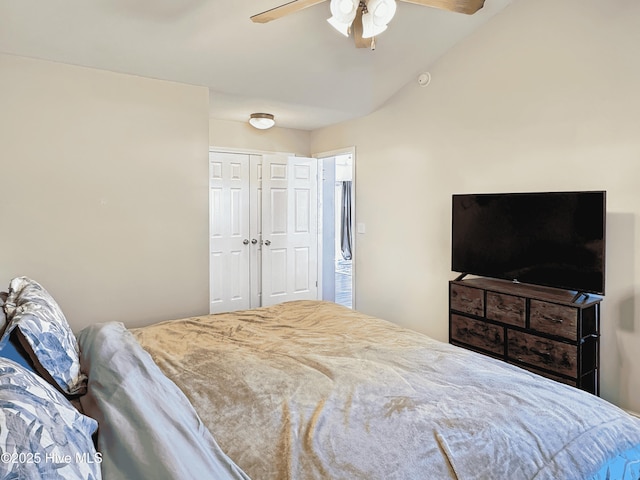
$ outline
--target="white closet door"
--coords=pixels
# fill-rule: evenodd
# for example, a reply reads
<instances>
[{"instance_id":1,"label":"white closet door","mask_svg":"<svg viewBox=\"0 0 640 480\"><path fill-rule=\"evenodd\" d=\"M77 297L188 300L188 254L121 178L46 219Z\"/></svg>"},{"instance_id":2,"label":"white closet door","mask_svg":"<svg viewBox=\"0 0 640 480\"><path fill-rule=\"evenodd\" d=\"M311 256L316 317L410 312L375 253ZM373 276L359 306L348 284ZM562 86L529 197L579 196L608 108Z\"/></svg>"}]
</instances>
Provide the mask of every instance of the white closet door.
<instances>
[{"instance_id":1,"label":"white closet door","mask_svg":"<svg viewBox=\"0 0 640 480\"><path fill-rule=\"evenodd\" d=\"M264 306L295 299L317 299L317 281L318 275L317 250L317 159L309 158L264 155L262 165L262 241L262 305Z\"/></svg>"},{"instance_id":2,"label":"white closet door","mask_svg":"<svg viewBox=\"0 0 640 480\"><path fill-rule=\"evenodd\" d=\"M250 200L249 155L211 152L210 157L210 313L251 308L249 268L251 246L250 239Z\"/></svg>"}]
</instances>

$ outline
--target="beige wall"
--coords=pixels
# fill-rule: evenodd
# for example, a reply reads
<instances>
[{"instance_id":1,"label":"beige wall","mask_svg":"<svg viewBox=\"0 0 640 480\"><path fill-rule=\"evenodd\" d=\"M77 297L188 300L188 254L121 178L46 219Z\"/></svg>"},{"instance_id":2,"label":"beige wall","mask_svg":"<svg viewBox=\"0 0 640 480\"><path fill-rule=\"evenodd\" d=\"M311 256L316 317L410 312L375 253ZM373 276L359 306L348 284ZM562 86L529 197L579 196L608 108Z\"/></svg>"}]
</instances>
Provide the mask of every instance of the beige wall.
<instances>
[{"instance_id":1,"label":"beige wall","mask_svg":"<svg viewBox=\"0 0 640 480\"><path fill-rule=\"evenodd\" d=\"M431 70L433 81L426 89L410 83L374 115L311 133L283 128L257 133L244 123L208 120L207 89L10 56L0 55L0 287L15 275L27 274L41 281L61 304L75 329L99 321L120 320L132 325L206 312L208 300L208 229L207 152L210 145L227 148L307 154L356 146L357 221L366 224L366 233L357 235L357 308L445 340L447 336L447 282L450 278L450 195L455 192L513 191L604 188L609 192L607 294L603 307L602 371L603 397L640 412L640 309L636 305L640 289L639 229L640 127L640 67L635 50L640 41L639 2L582 0L518 0L477 34L443 57Z\"/></svg>"},{"instance_id":2,"label":"beige wall","mask_svg":"<svg viewBox=\"0 0 640 480\"><path fill-rule=\"evenodd\" d=\"M228 121L210 118L209 139L211 147L226 148L247 151L290 153L300 156L309 156L310 132L302 130L274 127L268 130L258 130L252 127L246 122Z\"/></svg>"},{"instance_id":3,"label":"beige wall","mask_svg":"<svg viewBox=\"0 0 640 480\"><path fill-rule=\"evenodd\" d=\"M356 144L357 221L366 224L366 234L357 236L357 296L359 309L427 333L442 340L447 340L447 281L455 276L450 270L450 196L456 192L533 191L596 189L608 190L607 247L607 293L602 312L602 396L631 410L640 411L640 254L640 187L640 94L640 64L636 50L640 42L640 3L623 0L519 0L431 67L432 84L424 89L411 82L380 110L366 118L313 132L311 142L312 153Z\"/></svg>"},{"instance_id":4,"label":"beige wall","mask_svg":"<svg viewBox=\"0 0 640 480\"><path fill-rule=\"evenodd\" d=\"M11 277L25 274L41 282L58 300L75 330L95 322L118 320L132 325L208 312L208 89L0 54L0 289L5 290Z\"/></svg>"}]
</instances>

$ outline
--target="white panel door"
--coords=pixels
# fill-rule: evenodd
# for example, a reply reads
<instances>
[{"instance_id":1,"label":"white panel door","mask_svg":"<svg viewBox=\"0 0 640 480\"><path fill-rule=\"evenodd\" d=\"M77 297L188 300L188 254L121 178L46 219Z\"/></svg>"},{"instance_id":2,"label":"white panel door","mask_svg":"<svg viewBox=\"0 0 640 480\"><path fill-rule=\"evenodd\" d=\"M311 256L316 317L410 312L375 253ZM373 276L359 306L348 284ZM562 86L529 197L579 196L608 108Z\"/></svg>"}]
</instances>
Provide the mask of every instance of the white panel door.
<instances>
[{"instance_id":1,"label":"white panel door","mask_svg":"<svg viewBox=\"0 0 640 480\"><path fill-rule=\"evenodd\" d=\"M262 162L262 301L263 306L298 299L317 299L317 281L318 277L317 252L317 159L308 158L265 155Z\"/></svg>"},{"instance_id":2,"label":"white panel door","mask_svg":"<svg viewBox=\"0 0 640 480\"><path fill-rule=\"evenodd\" d=\"M249 163L250 155L239 154L210 152L210 313L251 308L250 287L250 250L251 252L249 207L250 195Z\"/></svg>"}]
</instances>

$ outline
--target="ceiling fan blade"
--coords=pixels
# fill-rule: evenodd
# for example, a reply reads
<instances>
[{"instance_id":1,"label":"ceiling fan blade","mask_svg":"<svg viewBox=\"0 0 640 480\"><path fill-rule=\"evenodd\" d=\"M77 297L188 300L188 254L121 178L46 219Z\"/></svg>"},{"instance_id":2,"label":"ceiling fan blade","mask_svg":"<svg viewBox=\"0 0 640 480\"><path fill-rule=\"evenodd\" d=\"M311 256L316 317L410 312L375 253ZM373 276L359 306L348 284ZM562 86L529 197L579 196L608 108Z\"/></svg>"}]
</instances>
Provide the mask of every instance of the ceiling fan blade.
<instances>
[{"instance_id":1,"label":"ceiling fan blade","mask_svg":"<svg viewBox=\"0 0 640 480\"><path fill-rule=\"evenodd\" d=\"M327 0L294 0L287 3L250 17L251 20L256 23L266 23L290 14L326 1Z\"/></svg>"},{"instance_id":2,"label":"ceiling fan blade","mask_svg":"<svg viewBox=\"0 0 640 480\"><path fill-rule=\"evenodd\" d=\"M362 18L363 12L363 7L361 3L357 10L356 16L351 26L351 29L354 36L354 40L356 48L371 48L373 38L362 38L363 30Z\"/></svg>"},{"instance_id":3,"label":"ceiling fan blade","mask_svg":"<svg viewBox=\"0 0 640 480\"><path fill-rule=\"evenodd\" d=\"M469 14L470 15L475 13L483 7L485 0L400 0L409 3L427 6L459 13Z\"/></svg>"}]
</instances>

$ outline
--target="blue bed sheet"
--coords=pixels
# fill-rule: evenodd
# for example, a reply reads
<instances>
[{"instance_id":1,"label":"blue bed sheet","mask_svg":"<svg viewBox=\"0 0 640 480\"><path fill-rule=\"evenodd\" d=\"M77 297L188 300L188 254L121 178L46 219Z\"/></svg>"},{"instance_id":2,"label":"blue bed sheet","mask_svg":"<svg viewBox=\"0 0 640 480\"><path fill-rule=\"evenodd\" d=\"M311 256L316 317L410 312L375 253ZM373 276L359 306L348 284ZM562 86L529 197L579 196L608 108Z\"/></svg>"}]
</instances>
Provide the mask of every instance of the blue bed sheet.
<instances>
[{"instance_id":1,"label":"blue bed sheet","mask_svg":"<svg viewBox=\"0 0 640 480\"><path fill-rule=\"evenodd\" d=\"M640 444L615 457L605 464L591 480L640 480Z\"/></svg>"}]
</instances>

